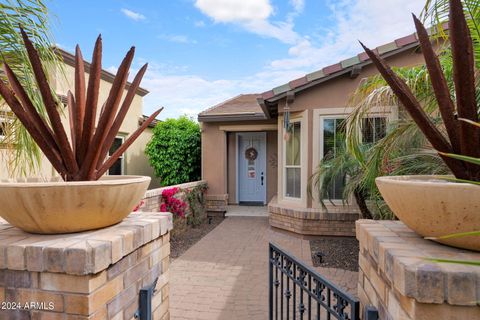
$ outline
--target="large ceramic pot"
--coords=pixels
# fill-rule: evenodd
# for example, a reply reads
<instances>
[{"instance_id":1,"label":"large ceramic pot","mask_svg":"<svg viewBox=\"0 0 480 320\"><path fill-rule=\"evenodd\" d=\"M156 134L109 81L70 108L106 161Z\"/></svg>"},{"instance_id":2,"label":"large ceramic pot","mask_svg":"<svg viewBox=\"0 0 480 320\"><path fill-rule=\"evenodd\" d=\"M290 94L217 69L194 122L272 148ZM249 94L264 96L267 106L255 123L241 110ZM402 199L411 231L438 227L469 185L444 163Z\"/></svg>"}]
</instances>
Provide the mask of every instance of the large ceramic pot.
<instances>
[{"instance_id":1,"label":"large ceramic pot","mask_svg":"<svg viewBox=\"0 0 480 320\"><path fill-rule=\"evenodd\" d=\"M447 181L434 176L420 176L389 176L376 178L376 183L387 204L398 218L418 234L425 237L436 237L465 232L480 231L480 186L466 183L456 183ZM480 251L480 239L477 235L464 237L436 240L441 243L461 248Z\"/></svg>"},{"instance_id":2,"label":"large ceramic pot","mask_svg":"<svg viewBox=\"0 0 480 320\"><path fill-rule=\"evenodd\" d=\"M97 181L66 182L57 180L45 182L33 179L0 180L0 216L13 225L27 232L46 234L69 233L103 228L117 223L124 219L140 201L143 197L150 181L150 177L136 176L106 176Z\"/></svg>"}]
</instances>

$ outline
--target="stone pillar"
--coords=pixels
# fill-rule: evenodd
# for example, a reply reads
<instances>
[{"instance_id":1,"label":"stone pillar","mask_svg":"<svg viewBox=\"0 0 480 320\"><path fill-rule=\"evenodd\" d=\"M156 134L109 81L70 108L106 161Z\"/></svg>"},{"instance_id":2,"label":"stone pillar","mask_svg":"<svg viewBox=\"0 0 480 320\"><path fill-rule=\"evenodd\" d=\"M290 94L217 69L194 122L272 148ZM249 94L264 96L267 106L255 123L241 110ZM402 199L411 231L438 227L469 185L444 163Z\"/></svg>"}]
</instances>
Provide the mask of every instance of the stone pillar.
<instances>
[{"instance_id":1,"label":"stone pillar","mask_svg":"<svg viewBox=\"0 0 480 320\"><path fill-rule=\"evenodd\" d=\"M433 262L427 258L470 260L480 261L480 253L453 248L423 239L399 221L386 221L358 220L357 225L357 238L360 243L358 295L362 306L373 305L379 310L380 319L385 320L435 320L480 319L480 267L474 266Z\"/></svg>"},{"instance_id":2,"label":"stone pillar","mask_svg":"<svg viewBox=\"0 0 480 320\"><path fill-rule=\"evenodd\" d=\"M228 194L215 195L207 194L206 197L206 209L210 216L214 216L216 215L223 216L226 211L227 211L228 201Z\"/></svg>"},{"instance_id":3,"label":"stone pillar","mask_svg":"<svg viewBox=\"0 0 480 320\"><path fill-rule=\"evenodd\" d=\"M172 218L170 213L133 213L120 223L105 229L80 233L59 235L37 235L26 233L2 221L0 223L0 320L13 319L70 319L74 320L91 319L132 319L139 306L139 289L152 284L158 276L156 290L152 300L153 319L169 319L169 277L170 231L172 227Z\"/></svg>"}]
</instances>

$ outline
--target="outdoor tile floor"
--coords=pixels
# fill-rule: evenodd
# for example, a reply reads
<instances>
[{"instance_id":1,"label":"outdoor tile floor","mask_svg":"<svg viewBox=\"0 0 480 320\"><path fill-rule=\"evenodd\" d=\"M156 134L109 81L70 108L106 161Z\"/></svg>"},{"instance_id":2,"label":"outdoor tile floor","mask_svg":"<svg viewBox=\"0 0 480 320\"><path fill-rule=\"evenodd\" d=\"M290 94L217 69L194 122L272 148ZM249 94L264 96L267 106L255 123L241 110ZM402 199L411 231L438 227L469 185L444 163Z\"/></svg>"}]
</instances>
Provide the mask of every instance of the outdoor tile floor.
<instances>
[{"instance_id":1,"label":"outdoor tile floor","mask_svg":"<svg viewBox=\"0 0 480 320\"><path fill-rule=\"evenodd\" d=\"M302 260L311 265L309 241L283 231L271 228L266 217L228 217L221 224L192 247L183 255L172 262L170 272L170 307L172 320L185 319L233 320L238 319L245 320L268 319L268 242L272 241ZM338 269L317 268L321 274L354 295L357 287L357 273Z\"/></svg>"}]
</instances>

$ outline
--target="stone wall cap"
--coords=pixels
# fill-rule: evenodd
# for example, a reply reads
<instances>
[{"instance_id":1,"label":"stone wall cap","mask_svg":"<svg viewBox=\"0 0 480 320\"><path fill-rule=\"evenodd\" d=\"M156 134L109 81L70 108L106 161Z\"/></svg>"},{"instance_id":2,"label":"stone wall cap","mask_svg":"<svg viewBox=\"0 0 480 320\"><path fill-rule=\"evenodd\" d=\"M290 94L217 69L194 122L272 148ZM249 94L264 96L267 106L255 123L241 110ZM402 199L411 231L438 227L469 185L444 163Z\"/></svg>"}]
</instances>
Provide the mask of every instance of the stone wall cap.
<instances>
[{"instance_id":1,"label":"stone wall cap","mask_svg":"<svg viewBox=\"0 0 480 320\"><path fill-rule=\"evenodd\" d=\"M420 237L400 221L389 221L360 220L356 221L357 238L360 243L360 251L369 256L375 263L376 272L387 279L402 295L412 298L421 303L446 303L453 305L473 306L480 304L480 270L479 266L436 262L431 259L475 261L480 261L480 253L446 246Z\"/></svg>"},{"instance_id":2,"label":"stone wall cap","mask_svg":"<svg viewBox=\"0 0 480 320\"><path fill-rule=\"evenodd\" d=\"M131 253L140 247L168 233L173 227L172 213L144 212L131 214L118 224L102 229L77 233L54 235L43 235L27 233L15 227L0 219L0 269L23 270L34 272L56 272L77 275L95 274L106 269L112 264Z\"/></svg>"}]
</instances>

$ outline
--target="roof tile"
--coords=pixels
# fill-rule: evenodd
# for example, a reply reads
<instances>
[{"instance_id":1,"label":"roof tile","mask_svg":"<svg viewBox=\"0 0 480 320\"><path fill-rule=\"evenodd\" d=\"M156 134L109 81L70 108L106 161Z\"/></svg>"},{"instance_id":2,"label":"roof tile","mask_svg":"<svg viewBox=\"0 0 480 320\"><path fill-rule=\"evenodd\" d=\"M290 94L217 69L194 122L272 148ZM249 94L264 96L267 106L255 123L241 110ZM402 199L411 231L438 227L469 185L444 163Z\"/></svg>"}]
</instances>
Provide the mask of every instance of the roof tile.
<instances>
[{"instance_id":1,"label":"roof tile","mask_svg":"<svg viewBox=\"0 0 480 320\"><path fill-rule=\"evenodd\" d=\"M290 88L293 89L301 86L307 83L308 83L307 77L305 76L291 81L289 83Z\"/></svg>"},{"instance_id":2,"label":"roof tile","mask_svg":"<svg viewBox=\"0 0 480 320\"><path fill-rule=\"evenodd\" d=\"M356 56L351 58L341 61L340 65L341 63L342 68L347 68L359 63L360 63L360 59Z\"/></svg>"},{"instance_id":3,"label":"roof tile","mask_svg":"<svg viewBox=\"0 0 480 320\"><path fill-rule=\"evenodd\" d=\"M320 78L323 78L325 75L322 69L317 71L313 72L306 75L306 80L310 82Z\"/></svg>"},{"instance_id":4,"label":"roof tile","mask_svg":"<svg viewBox=\"0 0 480 320\"><path fill-rule=\"evenodd\" d=\"M358 54L358 57L361 62L363 62L367 60L369 60L369 58L366 52L361 52L363 53ZM378 55L378 50L376 49L371 50L376 54Z\"/></svg>"},{"instance_id":5,"label":"roof tile","mask_svg":"<svg viewBox=\"0 0 480 320\"><path fill-rule=\"evenodd\" d=\"M270 90L268 91L267 91L261 94L262 98L266 100L266 99L270 99L271 98L275 95L273 91L274 90Z\"/></svg>"},{"instance_id":6,"label":"roof tile","mask_svg":"<svg viewBox=\"0 0 480 320\"><path fill-rule=\"evenodd\" d=\"M377 47L378 52L380 55L394 50L398 48L395 42L393 42Z\"/></svg>"},{"instance_id":7,"label":"roof tile","mask_svg":"<svg viewBox=\"0 0 480 320\"><path fill-rule=\"evenodd\" d=\"M324 68L323 67L323 72L327 75L337 72L341 70L342 70L342 65L340 63L336 63L338 64L335 64L328 66Z\"/></svg>"},{"instance_id":8,"label":"roof tile","mask_svg":"<svg viewBox=\"0 0 480 320\"><path fill-rule=\"evenodd\" d=\"M246 113L255 114L259 114L263 113L263 112L257 101L258 94L242 94L240 95L222 102L200 113L200 116L218 116L248 114Z\"/></svg>"},{"instance_id":9,"label":"roof tile","mask_svg":"<svg viewBox=\"0 0 480 320\"><path fill-rule=\"evenodd\" d=\"M274 94L276 95L279 94L286 92L292 89L290 88L289 84L285 84L280 86L279 86L272 89Z\"/></svg>"},{"instance_id":10,"label":"roof tile","mask_svg":"<svg viewBox=\"0 0 480 320\"><path fill-rule=\"evenodd\" d=\"M417 40L417 39L414 33L410 35L406 36L395 40L395 42L398 47L402 47L416 42Z\"/></svg>"}]
</instances>

